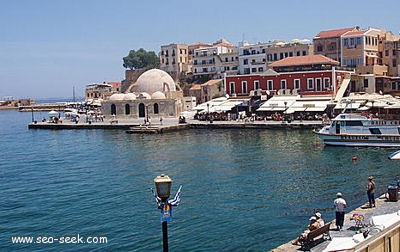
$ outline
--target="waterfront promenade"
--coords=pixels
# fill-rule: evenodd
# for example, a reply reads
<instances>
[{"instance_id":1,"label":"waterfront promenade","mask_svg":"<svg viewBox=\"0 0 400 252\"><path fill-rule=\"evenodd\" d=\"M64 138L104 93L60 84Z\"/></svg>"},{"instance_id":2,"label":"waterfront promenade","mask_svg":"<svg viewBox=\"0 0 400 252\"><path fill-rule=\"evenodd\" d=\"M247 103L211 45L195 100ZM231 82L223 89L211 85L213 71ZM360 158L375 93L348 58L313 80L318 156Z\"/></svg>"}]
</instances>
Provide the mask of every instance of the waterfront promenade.
<instances>
[{"instance_id":1,"label":"waterfront promenade","mask_svg":"<svg viewBox=\"0 0 400 252\"><path fill-rule=\"evenodd\" d=\"M296 129L314 129L322 126L322 121L316 120L293 121L289 123L285 121L247 121L243 120L235 121L237 120L225 121L214 121L211 123L208 121L202 121L191 119L186 119L186 123L179 124L179 118L163 118L162 124L158 118L153 118L150 126L154 129L158 129L160 132L164 132L184 129L189 128L237 128L270 129L283 129L287 128ZM133 127L143 127L143 133L146 133L144 122L144 118L136 119L122 119L118 118L116 122L111 119L105 119L102 121L88 123L83 117L78 123L63 119L61 123L42 122L31 123L27 126L31 129L120 129L127 130Z\"/></svg>"},{"instance_id":2,"label":"waterfront promenade","mask_svg":"<svg viewBox=\"0 0 400 252\"><path fill-rule=\"evenodd\" d=\"M324 241L316 242L314 246L311 246L310 251L320 252L321 251L348 251L344 249L330 250L328 246L334 240L339 238L346 242L346 238L351 239L358 233L360 233L357 237L361 237L360 230L365 230L369 227L359 228L357 228L355 221L351 219L354 214L363 215L364 219L363 224L371 224L371 221L374 216L379 216L389 214L397 213L400 209L400 201L392 202L394 201L388 201L384 194L380 196L380 197L376 199L376 207L372 208L367 207L367 203L345 214L345 219L344 223L343 230L339 231L336 230L335 220L325 219L325 223L332 221L330 229L330 234L332 241L328 240ZM292 241L297 237L293 237L293 240L276 248L271 250L273 252L287 252L302 251L300 246L296 245L292 245ZM380 233L385 231L385 229L380 231L375 227L370 227L372 236L368 237L367 239L361 238L360 244L363 241L368 243L368 240L372 239ZM307 226L308 220L304 220L305 225ZM340 245L346 247L345 242ZM352 247L347 247L348 250ZM332 213L334 211L332 208Z\"/></svg>"}]
</instances>

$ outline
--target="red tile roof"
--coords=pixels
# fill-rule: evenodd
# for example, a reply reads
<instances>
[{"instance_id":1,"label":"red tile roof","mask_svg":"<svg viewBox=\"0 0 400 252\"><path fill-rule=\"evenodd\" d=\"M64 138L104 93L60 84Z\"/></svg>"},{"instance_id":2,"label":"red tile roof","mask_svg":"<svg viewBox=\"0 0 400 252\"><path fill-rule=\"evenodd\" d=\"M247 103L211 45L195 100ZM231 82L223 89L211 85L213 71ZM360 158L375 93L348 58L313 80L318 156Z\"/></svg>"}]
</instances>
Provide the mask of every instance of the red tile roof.
<instances>
[{"instance_id":1,"label":"red tile roof","mask_svg":"<svg viewBox=\"0 0 400 252\"><path fill-rule=\"evenodd\" d=\"M222 81L222 79L212 79L214 80L210 80L203 84L201 84L201 86L205 86L210 85L208 86L214 85Z\"/></svg>"},{"instance_id":2,"label":"red tile roof","mask_svg":"<svg viewBox=\"0 0 400 252\"><path fill-rule=\"evenodd\" d=\"M348 32L342 36L348 36L361 35L366 33L367 32L369 31L367 30L359 30L355 31L352 31Z\"/></svg>"},{"instance_id":3,"label":"red tile roof","mask_svg":"<svg viewBox=\"0 0 400 252\"><path fill-rule=\"evenodd\" d=\"M313 38L315 39L322 38L339 37L347 32L356 30L358 28L354 27L350 27L352 28L348 28L338 29L334 30L322 31Z\"/></svg>"},{"instance_id":4,"label":"red tile roof","mask_svg":"<svg viewBox=\"0 0 400 252\"><path fill-rule=\"evenodd\" d=\"M339 62L327 57L323 55L309 55L305 56L302 56L288 57L269 64L270 67L276 67L300 65L307 65L326 64L337 65L341 64Z\"/></svg>"}]
</instances>

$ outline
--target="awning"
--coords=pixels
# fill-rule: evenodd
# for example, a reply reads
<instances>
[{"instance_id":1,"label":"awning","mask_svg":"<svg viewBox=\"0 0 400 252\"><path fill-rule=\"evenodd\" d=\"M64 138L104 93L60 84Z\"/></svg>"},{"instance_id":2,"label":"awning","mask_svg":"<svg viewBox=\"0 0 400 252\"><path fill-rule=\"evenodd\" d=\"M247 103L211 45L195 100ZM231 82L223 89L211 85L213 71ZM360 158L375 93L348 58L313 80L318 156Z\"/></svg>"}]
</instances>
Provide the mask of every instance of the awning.
<instances>
[{"instance_id":1,"label":"awning","mask_svg":"<svg viewBox=\"0 0 400 252\"><path fill-rule=\"evenodd\" d=\"M333 108L336 109L358 109L360 107L361 103L365 102L363 101L351 101L345 102L347 101L342 101L342 102L335 104L337 105Z\"/></svg>"},{"instance_id":2,"label":"awning","mask_svg":"<svg viewBox=\"0 0 400 252\"><path fill-rule=\"evenodd\" d=\"M330 101L326 100L322 101L300 101L302 100L294 102L286 112L287 114L291 114L295 112L302 112L306 111L315 112L321 112L325 111L326 108Z\"/></svg>"},{"instance_id":3,"label":"awning","mask_svg":"<svg viewBox=\"0 0 400 252\"><path fill-rule=\"evenodd\" d=\"M230 99L232 100L218 98L199 105L194 108L196 110L200 112L198 113L205 113L210 112L208 113L219 112L224 112L232 110L235 107L250 99Z\"/></svg>"},{"instance_id":4,"label":"awning","mask_svg":"<svg viewBox=\"0 0 400 252\"><path fill-rule=\"evenodd\" d=\"M274 96L268 100L257 109L257 111L283 111L290 107L299 97L297 96Z\"/></svg>"}]
</instances>

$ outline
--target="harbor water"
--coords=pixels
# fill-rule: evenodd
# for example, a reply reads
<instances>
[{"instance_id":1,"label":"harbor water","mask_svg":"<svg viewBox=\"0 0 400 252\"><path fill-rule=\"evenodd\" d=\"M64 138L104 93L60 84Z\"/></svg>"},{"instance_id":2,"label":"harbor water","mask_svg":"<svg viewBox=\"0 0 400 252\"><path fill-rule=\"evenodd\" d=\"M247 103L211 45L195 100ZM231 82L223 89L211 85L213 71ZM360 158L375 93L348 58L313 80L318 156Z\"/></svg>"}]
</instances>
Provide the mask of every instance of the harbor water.
<instances>
[{"instance_id":1,"label":"harbor water","mask_svg":"<svg viewBox=\"0 0 400 252\"><path fill-rule=\"evenodd\" d=\"M334 219L332 205L337 192L342 192L351 210L365 203L367 199L365 188L368 176L373 175L376 179L378 195L385 192L388 186L399 174L399 163L386 158L395 149L327 147L309 130L211 129L190 129L162 134L145 135L127 134L122 130L28 130L32 114L9 110L0 112L0 142L1 146L0 165L0 251L162 251L162 239L160 214L150 188L154 187L153 179L162 172L173 178L172 194L182 185L182 203L173 209L172 220L168 223L169 251L267 251L293 239L303 230L314 211L320 211L326 221ZM33 243L15 243L15 237L33 237ZM66 243L66 236L77 242ZM35 113L35 117L40 118L41 114Z\"/></svg>"}]
</instances>

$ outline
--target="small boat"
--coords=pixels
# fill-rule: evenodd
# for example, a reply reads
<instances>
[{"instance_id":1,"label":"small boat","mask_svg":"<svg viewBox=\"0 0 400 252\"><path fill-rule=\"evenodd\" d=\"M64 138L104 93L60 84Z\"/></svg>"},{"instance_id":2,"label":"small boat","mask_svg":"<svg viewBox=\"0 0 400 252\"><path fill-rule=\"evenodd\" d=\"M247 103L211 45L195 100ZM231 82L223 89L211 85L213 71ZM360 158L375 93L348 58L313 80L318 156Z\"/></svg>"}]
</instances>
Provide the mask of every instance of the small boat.
<instances>
[{"instance_id":1,"label":"small boat","mask_svg":"<svg viewBox=\"0 0 400 252\"><path fill-rule=\"evenodd\" d=\"M397 151L388 156L388 159L391 160L400 160L400 150Z\"/></svg>"},{"instance_id":2,"label":"small boat","mask_svg":"<svg viewBox=\"0 0 400 252\"><path fill-rule=\"evenodd\" d=\"M324 127L318 131L314 131L322 140L325 145L340 146L367 147L400 147L400 120L384 120L375 118L371 118L358 114L343 113L339 115L331 121L330 125Z\"/></svg>"}]
</instances>

